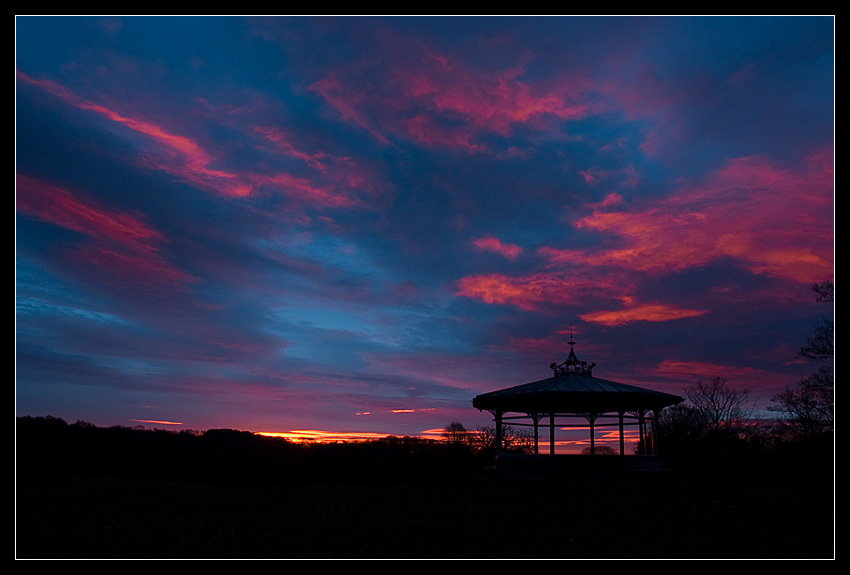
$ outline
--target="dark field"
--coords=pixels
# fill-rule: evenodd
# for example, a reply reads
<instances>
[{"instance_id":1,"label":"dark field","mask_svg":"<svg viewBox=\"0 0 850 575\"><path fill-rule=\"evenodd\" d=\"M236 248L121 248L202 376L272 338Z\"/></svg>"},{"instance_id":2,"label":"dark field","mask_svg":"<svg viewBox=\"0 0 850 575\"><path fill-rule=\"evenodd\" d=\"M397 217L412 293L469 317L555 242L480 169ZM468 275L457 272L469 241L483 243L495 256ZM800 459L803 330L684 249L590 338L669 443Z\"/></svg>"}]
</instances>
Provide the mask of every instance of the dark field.
<instances>
[{"instance_id":1,"label":"dark field","mask_svg":"<svg viewBox=\"0 0 850 575\"><path fill-rule=\"evenodd\" d=\"M666 471L548 480L501 480L483 475L450 480L308 483L285 485L226 485L37 474L18 476L16 500L16 558L546 558L569 559L671 558L834 559L834 499L831 479L698 477Z\"/></svg>"},{"instance_id":2,"label":"dark field","mask_svg":"<svg viewBox=\"0 0 850 575\"><path fill-rule=\"evenodd\" d=\"M16 558L263 558L478 559L507 558L596 559L644 558L727 559L834 559L834 469L830 452L810 449L766 457L747 451L733 458L668 458L662 471L655 457L567 456L551 460L513 454L500 459L500 475L486 470L494 456L428 440L392 437L363 443L303 445L233 430L209 430L200 434L96 427L81 422L71 425L56 418L24 418L16 420Z\"/></svg>"}]
</instances>

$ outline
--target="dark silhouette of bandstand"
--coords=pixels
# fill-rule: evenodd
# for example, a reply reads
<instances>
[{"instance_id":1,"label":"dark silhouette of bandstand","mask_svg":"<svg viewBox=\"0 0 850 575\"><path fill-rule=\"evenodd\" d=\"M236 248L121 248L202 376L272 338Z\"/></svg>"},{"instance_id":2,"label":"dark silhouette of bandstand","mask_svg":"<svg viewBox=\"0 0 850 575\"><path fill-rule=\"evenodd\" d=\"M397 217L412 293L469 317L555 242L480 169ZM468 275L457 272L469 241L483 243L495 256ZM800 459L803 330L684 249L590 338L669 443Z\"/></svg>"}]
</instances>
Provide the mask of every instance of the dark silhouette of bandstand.
<instances>
[{"instance_id":1,"label":"dark silhouette of bandstand","mask_svg":"<svg viewBox=\"0 0 850 575\"><path fill-rule=\"evenodd\" d=\"M496 471L540 470L553 471L654 469L658 467L657 423L659 414L664 408L683 402L683 397L596 377L591 373L596 364L580 361L573 350L575 343L571 338L569 357L562 363L552 363L553 377L478 395L472 400L473 408L492 413L496 427ZM589 455L556 455L556 429L589 427L590 437ZM504 425L531 426L534 432L534 455L505 454L502 449ZM596 429L614 426L619 430L619 455L599 455L595 440ZM625 430L629 426L637 426L639 434L638 448L633 455L626 455ZM549 454L539 453L539 429L546 426L549 433Z\"/></svg>"}]
</instances>

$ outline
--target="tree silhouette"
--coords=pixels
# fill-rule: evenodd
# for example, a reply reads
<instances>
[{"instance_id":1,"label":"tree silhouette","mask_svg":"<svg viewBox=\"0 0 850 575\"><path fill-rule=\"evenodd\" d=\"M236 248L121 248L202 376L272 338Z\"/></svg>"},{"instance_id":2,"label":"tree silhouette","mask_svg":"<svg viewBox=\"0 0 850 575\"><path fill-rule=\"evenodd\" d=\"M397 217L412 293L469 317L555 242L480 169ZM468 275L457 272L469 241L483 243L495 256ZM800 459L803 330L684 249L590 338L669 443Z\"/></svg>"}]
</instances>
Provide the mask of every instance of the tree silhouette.
<instances>
[{"instance_id":1,"label":"tree silhouette","mask_svg":"<svg viewBox=\"0 0 850 575\"><path fill-rule=\"evenodd\" d=\"M525 430L517 430L508 425L502 426L502 442L501 446L503 452L525 453L529 453L533 452L534 439L531 433ZM474 432L470 432L468 436L471 445L476 452L495 452L497 447L497 435L495 427L478 427Z\"/></svg>"},{"instance_id":2,"label":"tree silhouette","mask_svg":"<svg viewBox=\"0 0 850 575\"><path fill-rule=\"evenodd\" d=\"M585 447L581 452L582 455L618 455L619 451L607 445L595 445L592 450L590 446Z\"/></svg>"},{"instance_id":3,"label":"tree silhouette","mask_svg":"<svg viewBox=\"0 0 850 575\"><path fill-rule=\"evenodd\" d=\"M687 399L701 419L707 430L736 430L748 423L755 409L755 404L751 402L748 389L734 389L728 385L727 378L716 375L706 382L698 381L696 385L685 389Z\"/></svg>"},{"instance_id":4,"label":"tree silhouette","mask_svg":"<svg viewBox=\"0 0 850 575\"><path fill-rule=\"evenodd\" d=\"M460 446L467 445L469 441L469 433L463 424L457 421L453 421L444 427L442 434L443 438L449 445L456 446Z\"/></svg>"},{"instance_id":5,"label":"tree silhouette","mask_svg":"<svg viewBox=\"0 0 850 575\"><path fill-rule=\"evenodd\" d=\"M783 414L783 421L792 435L798 438L810 438L832 433L834 429L834 323L832 319L822 318L799 352L799 356L817 364L816 370L794 386L789 386L771 399L776 404L767 409ZM817 302L834 303L834 287L831 281L813 285Z\"/></svg>"},{"instance_id":6,"label":"tree silhouette","mask_svg":"<svg viewBox=\"0 0 850 575\"><path fill-rule=\"evenodd\" d=\"M814 333L808 338L806 343L801 349L800 356L816 362L831 362L834 358L834 321L823 317L815 327ZM834 287L832 282L825 282L822 284L814 284L813 289L816 294L816 302L834 303Z\"/></svg>"},{"instance_id":7,"label":"tree silhouette","mask_svg":"<svg viewBox=\"0 0 850 575\"><path fill-rule=\"evenodd\" d=\"M680 404L663 409L659 416L658 431L661 437L660 441L668 455L672 453L681 456L687 452L694 449L695 445L704 438L707 430L704 419L695 407L687 403Z\"/></svg>"}]
</instances>

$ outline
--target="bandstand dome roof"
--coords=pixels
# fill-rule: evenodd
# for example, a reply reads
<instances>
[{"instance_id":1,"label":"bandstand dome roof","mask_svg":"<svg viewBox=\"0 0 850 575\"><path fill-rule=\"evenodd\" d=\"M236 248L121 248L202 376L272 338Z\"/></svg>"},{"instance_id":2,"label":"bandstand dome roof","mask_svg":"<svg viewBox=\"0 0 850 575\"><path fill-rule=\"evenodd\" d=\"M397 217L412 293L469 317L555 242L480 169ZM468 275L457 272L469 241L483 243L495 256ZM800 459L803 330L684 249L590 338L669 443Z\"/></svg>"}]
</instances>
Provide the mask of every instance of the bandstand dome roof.
<instances>
[{"instance_id":1,"label":"bandstand dome roof","mask_svg":"<svg viewBox=\"0 0 850 575\"><path fill-rule=\"evenodd\" d=\"M555 372L553 377L478 395L472 400L473 408L494 412L517 412L529 414L563 413L582 414L597 414L619 412L657 411L684 401L679 396L631 385L624 384L593 376L592 369L595 365L579 361L572 348L575 342L570 341L571 349L567 360L559 365L553 363L550 367Z\"/></svg>"}]
</instances>

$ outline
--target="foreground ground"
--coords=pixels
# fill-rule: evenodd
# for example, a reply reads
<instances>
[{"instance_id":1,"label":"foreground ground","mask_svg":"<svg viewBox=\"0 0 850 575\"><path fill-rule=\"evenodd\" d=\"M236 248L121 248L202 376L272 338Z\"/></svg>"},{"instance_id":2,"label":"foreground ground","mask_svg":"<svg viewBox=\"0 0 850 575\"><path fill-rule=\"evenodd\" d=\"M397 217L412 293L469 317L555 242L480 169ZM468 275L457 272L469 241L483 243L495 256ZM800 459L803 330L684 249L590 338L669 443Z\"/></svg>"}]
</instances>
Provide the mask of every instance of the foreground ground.
<instances>
[{"instance_id":1,"label":"foreground ground","mask_svg":"<svg viewBox=\"0 0 850 575\"><path fill-rule=\"evenodd\" d=\"M139 481L42 474L18 475L16 488L16 558L542 558L571 559L672 558L834 559L834 496L832 479L725 477L706 478L667 472L647 472L605 477L572 477L555 481L501 480L486 476L416 482L345 482L255 486L211 485L181 482Z\"/></svg>"}]
</instances>

